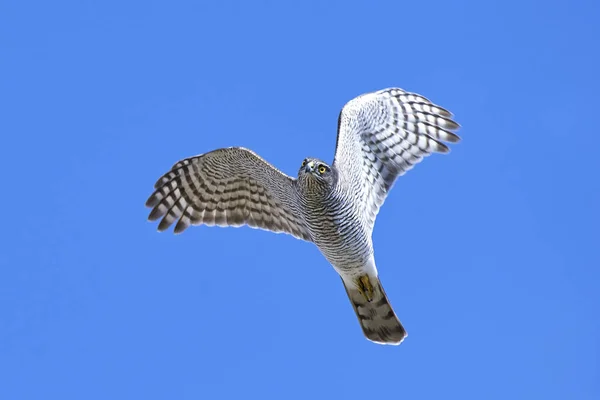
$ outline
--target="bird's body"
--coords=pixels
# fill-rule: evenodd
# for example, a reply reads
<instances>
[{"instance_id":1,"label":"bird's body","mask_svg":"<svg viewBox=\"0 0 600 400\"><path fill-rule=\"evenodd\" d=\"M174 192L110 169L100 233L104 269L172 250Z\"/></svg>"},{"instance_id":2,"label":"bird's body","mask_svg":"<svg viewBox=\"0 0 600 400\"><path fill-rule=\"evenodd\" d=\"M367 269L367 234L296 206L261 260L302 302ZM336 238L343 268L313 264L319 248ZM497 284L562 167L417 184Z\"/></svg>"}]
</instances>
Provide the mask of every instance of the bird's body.
<instances>
[{"instance_id":1,"label":"bird's body","mask_svg":"<svg viewBox=\"0 0 600 400\"><path fill-rule=\"evenodd\" d=\"M352 201L353 195L350 190L337 180L344 178L338 174L338 179L334 179L334 185L324 187L320 190L309 190L310 184L298 185L299 203L306 205L303 208L303 216L311 234L312 240L326 258L339 273L358 273L357 269L365 266L373 251L371 237L364 227L364 222L360 219L354 217L360 213L356 204ZM305 173L305 179L317 179L310 174ZM307 162L318 162L324 165L324 162L312 159Z\"/></svg>"},{"instance_id":2,"label":"bird's body","mask_svg":"<svg viewBox=\"0 0 600 400\"><path fill-rule=\"evenodd\" d=\"M340 276L366 338L378 343L399 344L406 336L406 332L394 312L379 280L372 244L372 231L376 216L395 180L432 152L447 152L448 148L441 141L456 142L460 139L451 131L458 128L450 113L421 96L393 88L358 96L343 107L340 115L335 159L331 165L312 157L303 160L296 180L282 173L250 150L242 148L220 149L180 161L156 183L154 192L146 203L152 209L149 220L162 219L158 230L164 230L176 221L175 232L179 233L191 225L249 226L277 232L284 232L315 244Z\"/></svg>"}]
</instances>

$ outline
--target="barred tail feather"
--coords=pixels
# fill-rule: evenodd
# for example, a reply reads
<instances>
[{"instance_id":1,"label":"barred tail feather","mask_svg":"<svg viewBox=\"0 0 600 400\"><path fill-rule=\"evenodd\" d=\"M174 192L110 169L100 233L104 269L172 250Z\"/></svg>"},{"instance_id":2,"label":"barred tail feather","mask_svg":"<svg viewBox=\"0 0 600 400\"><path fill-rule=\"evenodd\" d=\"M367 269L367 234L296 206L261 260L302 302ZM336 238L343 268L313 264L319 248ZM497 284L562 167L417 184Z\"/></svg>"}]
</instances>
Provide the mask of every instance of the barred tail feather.
<instances>
[{"instance_id":1,"label":"barred tail feather","mask_svg":"<svg viewBox=\"0 0 600 400\"><path fill-rule=\"evenodd\" d=\"M408 334L394 312L379 279L371 277L374 289L372 301L369 302L352 283L347 283L342 279L345 288L351 303L357 316L364 334L368 340L381 344L399 345Z\"/></svg>"}]
</instances>

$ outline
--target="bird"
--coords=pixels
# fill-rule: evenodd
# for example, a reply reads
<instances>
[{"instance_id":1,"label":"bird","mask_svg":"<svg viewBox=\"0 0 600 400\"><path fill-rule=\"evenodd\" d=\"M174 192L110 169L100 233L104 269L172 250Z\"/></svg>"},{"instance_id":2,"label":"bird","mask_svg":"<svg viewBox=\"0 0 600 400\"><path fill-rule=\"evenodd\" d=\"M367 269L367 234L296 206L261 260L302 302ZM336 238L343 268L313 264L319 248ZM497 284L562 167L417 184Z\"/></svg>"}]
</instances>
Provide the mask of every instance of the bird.
<instances>
[{"instance_id":1,"label":"bird","mask_svg":"<svg viewBox=\"0 0 600 400\"><path fill-rule=\"evenodd\" d=\"M174 224L174 233L179 234L192 225L250 227L289 235L314 244L339 275L365 337L373 343L399 345L407 336L407 332L393 309L381 283L375 261L372 236L376 216L397 179L433 153L449 153L449 143L458 143L461 139L455 132L461 127L453 118L453 114L419 94L394 87L362 94L347 102L339 112L335 155L331 164L317 158L307 157L301 163L295 178L285 174L251 150L243 147L222 148L178 161L156 183L145 205L150 208L149 221L158 221L158 231L164 231Z\"/></svg>"}]
</instances>

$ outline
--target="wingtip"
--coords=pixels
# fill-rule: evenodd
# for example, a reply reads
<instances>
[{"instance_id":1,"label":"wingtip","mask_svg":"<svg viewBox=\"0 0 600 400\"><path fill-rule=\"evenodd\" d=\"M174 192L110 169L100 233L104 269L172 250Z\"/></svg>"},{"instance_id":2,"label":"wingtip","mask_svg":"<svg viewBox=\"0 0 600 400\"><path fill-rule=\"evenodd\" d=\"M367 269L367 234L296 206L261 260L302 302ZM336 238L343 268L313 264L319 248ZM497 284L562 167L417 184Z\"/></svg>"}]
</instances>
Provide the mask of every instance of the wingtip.
<instances>
[{"instance_id":1,"label":"wingtip","mask_svg":"<svg viewBox=\"0 0 600 400\"><path fill-rule=\"evenodd\" d=\"M161 207L157 206L153 208L148 216L148 221L150 221L152 222L157 220L163 216L164 214L164 212L159 208Z\"/></svg>"},{"instance_id":2,"label":"wingtip","mask_svg":"<svg viewBox=\"0 0 600 400\"><path fill-rule=\"evenodd\" d=\"M436 141L437 147L435 150L436 151L443 154L447 154L451 151L449 147L446 144Z\"/></svg>"},{"instance_id":3,"label":"wingtip","mask_svg":"<svg viewBox=\"0 0 600 400\"><path fill-rule=\"evenodd\" d=\"M454 116L453 113L443 107L436 105L434 105L432 106L437 113L443 117L451 119Z\"/></svg>"},{"instance_id":4,"label":"wingtip","mask_svg":"<svg viewBox=\"0 0 600 400\"><path fill-rule=\"evenodd\" d=\"M189 220L185 218L184 220L185 216L180 219L179 220L175 226L173 232L176 236L184 232L190 225Z\"/></svg>"},{"instance_id":5,"label":"wingtip","mask_svg":"<svg viewBox=\"0 0 600 400\"><path fill-rule=\"evenodd\" d=\"M154 208L152 207L156 206L156 198L153 193L148 199L147 199L145 203L145 207L150 208Z\"/></svg>"},{"instance_id":6,"label":"wingtip","mask_svg":"<svg viewBox=\"0 0 600 400\"><path fill-rule=\"evenodd\" d=\"M448 133L445 139L447 142L452 143L457 143L461 142L462 138L458 135L452 132Z\"/></svg>"},{"instance_id":7,"label":"wingtip","mask_svg":"<svg viewBox=\"0 0 600 400\"><path fill-rule=\"evenodd\" d=\"M159 233L165 231L171 226L173 222L168 218L166 218L170 215L167 215L161 220L158 226Z\"/></svg>"},{"instance_id":8,"label":"wingtip","mask_svg":"<svg viewBox=\"0 0 600 400\"><path fill-rule=\"evenodd\" d=\"M444 128L447 129L454 131L458 130L461 128L460 124L455 121L451 119L447 118L444 117Z\"/></svg>"}]
</instances>

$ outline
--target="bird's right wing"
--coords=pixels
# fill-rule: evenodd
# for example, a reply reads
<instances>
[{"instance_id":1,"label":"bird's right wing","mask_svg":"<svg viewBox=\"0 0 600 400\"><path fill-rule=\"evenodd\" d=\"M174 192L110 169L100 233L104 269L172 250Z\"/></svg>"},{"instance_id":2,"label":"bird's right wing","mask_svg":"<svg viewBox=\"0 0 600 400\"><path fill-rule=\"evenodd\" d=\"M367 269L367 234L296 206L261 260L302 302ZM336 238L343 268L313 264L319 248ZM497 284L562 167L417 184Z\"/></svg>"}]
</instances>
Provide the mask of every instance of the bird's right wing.
<instances>
[{"instance_id":1,"label":"bird's right wing","mask_svg":"<svg viewBox=\"0 0 600 400\"><path fill-rule=\"evenodd\" d=\"M155 183L155 192L147 199L146 206L152 208L148 219L152 221L162 218L158 226L158 231L163 231L177 221L174 232L179 234L191 225L248 226L276 232L283 232L308 241L312 240L298 207L295 180L284 174L253 152L245 148L234 147L221 149L179 161Z\"/></svg>"},{"instance_id":2,"label":"bird's right wing","mask_svg":"<svg viewBox=\"0 0 600 400\"><path fill-rule=\"evenodd\" d=\"M434 104L425 97L396 88L390 88L362 95L348 102L343 108L339 117L337 142L334 165L349 178L361 202L361 209L364 210L367 226L372 229L378 211L397 178L412 168L425 157L435 152L446 153L450 150L443 142L459 142L459 138L454 132L460 126L452 120L452 113Z\"/></svg>"}]
</instances>

